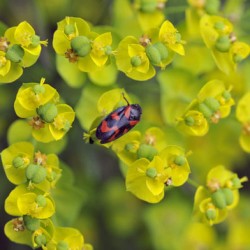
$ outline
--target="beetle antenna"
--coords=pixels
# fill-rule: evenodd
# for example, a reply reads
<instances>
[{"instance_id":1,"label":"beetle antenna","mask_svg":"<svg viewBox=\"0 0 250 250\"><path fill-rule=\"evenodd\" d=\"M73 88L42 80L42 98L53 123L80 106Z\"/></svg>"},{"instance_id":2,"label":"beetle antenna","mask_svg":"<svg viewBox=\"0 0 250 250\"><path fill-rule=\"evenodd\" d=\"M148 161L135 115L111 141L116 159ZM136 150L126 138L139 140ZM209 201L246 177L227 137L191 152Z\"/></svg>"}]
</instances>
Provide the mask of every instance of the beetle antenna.
<instances>
[{"instance_id":1,"label":"beetle antenna","mask_svg":"<svg viewBox=\"0 0 250 250\"><path fill-rule=\"evenodd\" d=\"M128 106L130 105L128 101L125 96L124 92L122 92L123 97L125 101L126 101Z\"/></svg>"}]
</instances>

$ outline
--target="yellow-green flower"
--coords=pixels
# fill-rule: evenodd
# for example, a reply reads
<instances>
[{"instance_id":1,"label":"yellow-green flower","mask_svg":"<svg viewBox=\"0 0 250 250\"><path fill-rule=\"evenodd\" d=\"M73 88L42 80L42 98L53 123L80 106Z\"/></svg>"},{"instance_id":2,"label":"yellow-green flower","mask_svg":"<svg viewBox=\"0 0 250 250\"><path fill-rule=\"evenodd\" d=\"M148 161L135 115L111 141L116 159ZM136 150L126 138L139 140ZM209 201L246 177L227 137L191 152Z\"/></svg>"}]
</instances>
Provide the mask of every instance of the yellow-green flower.
<instances>
[{"instance_id":1,"label":"yellow-green flower","mask_svg":"<svg viewBox=\"0 0 250 250\"><path fill-rule=\"evenodd\" d=\"M171 169L166 169L164 161L158 156L155 156L151 162L145 158L139 159L129 166L126 176L126 189L132 193L138 198L151 203L156 203L163 199L164 195L164 190L165 184L169 178L169 170Z\"/></svg>"},{"instance_id":2,"label":"yellow-green flower","mask_svg":"<svg viewBox=\"0 0 250 250\"><path fill-rule=\"evenodd\" d=\"M2 151L1 154L2 163L4 168L5 173L10 182L17 185L25 182L26 181L25 170L28 165L33 162L34 152L34 147L31 143L27 142L18 142L11 145L7 148Z\"/></svg>"},{"instance_id":3,"label":"yellow-green flower","mask_svg":"<svg viewBox=\"0 0 250 250\"><path fill-rule=\"evenodd\" d=\"M249 105L250 97L250 92L247 92L239 101L236 110L236 115L237 119L241 122L242 126L242 130L239 141L240 141L240 144L244 151L248 152L249 154L250 150L250 109Z\"/></svg>"},{"instance_id":4,"label":"yellow-green flower","mask_svg":"<svg viewBox=\"0 0 250 250\"><path fill-rule=\"evenodd\" d=\"M183 56L184 54L185 56L185 51L183 45L184 42L181 39L181 35L178 31L173 25L170 21L166 20L161 26L159 32L159 40L163 43L171 50Z\"/></svg>"},{"instance_id":5,"label":"yellow-green flower","mask_svg":"<svg viewBox=\"0 0 250 250\"><path fill-rule=\"evenodd\" d=\"M13 189L5 201L5 211L9 214L13 216L18 216L29 215L35 218L41 219L45 219L50 217L54 214L55 210L55 206L54 202L50 196L46 195L44 195L42 191L36 188L35 188L31 190L26 184L22 184Z\"/></svg>"},{"instance_id":6,"label":"yellow-green flower","mask_svg":"<svg viewBox=\"0 0 250 250\"><path fill-rule=\"evenodd\" d=\"M183 149L177 146L168 146L159 153L159 157L164 161L166 168L168 172L168 185L176 186L180 186L184 184L187 180L190 173L190 167L186 157L187 157Z\"/></svg>"},{"instance_id":7,"label":"yellow-green flower","mask_svg":"<svg viewBox=\"0 0 250 250\"><path fill-rule=\"evenodd\" d=\"M108 59L110 54L112 53L112 49L111 47L112 41L112 37L111 32L107 32L105 33L100 35L93 40L92 45L92 49L90 53L90 56L94 62L98 67L100 67L104 66Z\"/></svg>"},{"instance_id":8,"label":"yellow-green flower","mask_svg":"<svg viewBox=\"0 0 250 250\"><path fill-rule=\"evenodd\" d=\"M15 44L20 45L24 52L23 58L22 58L21 62L21 66L25 67L29 67L34 64L37 60L41 52L41 44L43 45L47 45L47 41L40 41L40 36L36 35L35 31L31 25L26 21L23 21L17 26L7 29L4 35L10 43L11 44ZM8 54L8 49L7 52Z\"/></svg>"},{"instance_id":9,"label":"yellow-green flower","mask_svg":"<svg viewBox=\"0 0 250 250\"><path fill-rule=\"evenodd\" d=\"M2 162L6 175L10 182L17 185L27 182L37 185L43 190L47 190L54 186L57 181L61 175L61 170L59 167L59 162L58 157L54 154L50 154L46 155L41 153L40 151L34 153L34 147L31 143L27 142L18 142L11 145L5 149L1 153Z\"/></svg>"},{"instance_id":10,"label":"yellow-green flower","mask_svg":"<svg viewBox=\"0 0 250 250\"><path fill-rule=\"evenodd\" d=\"M66 227L55 227L54 230L52 239L42 248L46 250L66 249L85 249L84 246L84 240L83 236L77 229Z\"/></svg>"},{"instance_id":11,"label":"yellow-green flower","mask_svg":"<svg viewBox=\"0 0 250 250\"><path fill-rule=\"evenodd\" d=\"M151 64L147 56L144 45L143 47L136 38L132 36L127 36L120 42L117 49L115 53L116 61L117 66L119 70L123 72L129 77L135 80L143 81L152 78L155 74L155 70L153 66Z\"/></svg>"},{"instance_id":12,"label":"yellow-green flower","mask_svg":"<svg viewBox=\"0 0 250 250\"><path fill-rule=\"evenodd\" d=\"M184 116L180 118L178 118L178 121L177 128L184 133L190 135L197 136L201 136L205 135L208 131L209 127L207 120L202 113L196 110L188 110Z\"/></svg>"},{"instance_id":13,"label":"yellow-green flower","mask_svg":"<svg viewBox=\"0 0 250 250\"><path fill-rule=\"evenodd\" d=\"M34 83L25 83L19 88L14 104L14 108L16 113L19 117L24 118L35 116L37 115L36 110L38 107L43 105L49 102L57 102L59 99L59 95L57 91L52 87L48 84L45 83L45 79L43 77L40 82L40 84Z\"/></svg>"},{"instance_id":14,"label":"yellow-green flower","mask_svg":"<svg viewBox=\"0 0 250 250\"><path fill-rule=\"evenodd\" d=\"M231 96L230 89L227 90L224 83L219 80L213 80L206 83L199 92L196 99L191 102L187 108L187 110L183 116L177 119L177 126L179 130L187 134L197 136L201 136L205 135L208 131L209 127L209 123L218 123L221 118L225 118L230 114L231 108L234 104L234 100Z\"/></svg>"},{"instance_id":15,"label":"yellow-green flower","mask_svg":"<svg viewBox=\"0 0 250 250\"><path fill-rule=\"evenodd\" d=\"M111 46L112 42L112 36L110 32L99 35L97 33L89 31L91 30L87 22L80 18L72 17L67 17L58 23L58 27L54 34L53 39L53 46L55 50L58 55L66 57L70 63L76 63L79 70L85 72L93 72L99 69L104 66L107 62L109 57L112 53L112 50ZM62 61L65 63L67 61Z\"/></svg>"},{"instance_id":16,"label":"yellow-green flower","mask_svg":"<svg viewBox=\"0 0 250 250\"><path fill-rule=\"evenodd\" d=\"M229 210L233 209L238 203L239 199L239 193L238 189L242 188L242 182L247 181L247 177L240 178L234 173L228 170L224 166L220 165L215 167L210 170L207 176L206 187L202 186L199 186L196 192L195 197L194 206L194 210L196 214L201 220L206 222L211 225L216 224L221 222L225 219L227 215Z\"/></svg>"},{"instance_id":17,"label":"yellow-green flower","mask_svg":"<svg viewBox=\"0 0 250 250\"><path fill-rule=\"evenodd\" d=\"M235 41L232 45L229 52L232 58L232 61L236 62L234 63L238 63L240 62L249 56L250 52L250 46L247 44L243 42Z\"/></svg>"},{"instance_id":18,"label":"yellow-green flower","mask_svg":"<svg viewBox=\"0 0 250 250\"><path fill-rule=\"evenodd\" d=\"M112 145L112 149L117 155L121 161L128 165L132 164L136 160L140 158L146 158L151 161L154 157L156 155L167 146L165 135L163 131L159 128L155 127L152 127L148 129L143 134L138 131L131 131L130 133L126 134L118 140L114 141Z\"/></svg>"}]
</instances>

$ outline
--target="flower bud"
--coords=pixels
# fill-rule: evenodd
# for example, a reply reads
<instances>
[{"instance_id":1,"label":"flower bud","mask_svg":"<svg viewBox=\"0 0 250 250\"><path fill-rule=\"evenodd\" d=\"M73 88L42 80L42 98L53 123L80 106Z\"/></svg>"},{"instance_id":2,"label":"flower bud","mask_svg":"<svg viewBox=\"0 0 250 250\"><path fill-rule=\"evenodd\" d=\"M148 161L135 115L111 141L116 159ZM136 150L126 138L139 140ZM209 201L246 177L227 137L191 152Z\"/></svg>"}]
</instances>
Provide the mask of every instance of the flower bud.
<instances>
[{"instance_id":1,"label":"flower bud","mask_svg":"<svg viewBox=\"0 0 250 250\"><path fill-rule=\"evenodd\" d=\"M217 13L218 13L220 6L220 0L206 0L205 9L205 10L208 14L213 15Z\"/></svg>"},{"instance_id":2,"label":"flower bud","mask_svg":"<svg viewBox=\"0 0 250 250\"><path fill-rule=\"evenodd\" d=\"M71 46L74 51L75 51L78 56L83 57L87 55L91 50L91 46L90 42L88 38L84 36L80 36L73 38L71 41Z\"/></svg>"},{"instance_id":3,"label":"flower bud","mask_svg":"<svg viewBox=\"0 0 250 250\"><path fill-rule=\"evenodd\" d=\"M150 45L147 45L146 50L146 54L152 64L157 65L159 65L161 61L161 56L159 50L152 45L148 44Z\"/></svg>"},{"instance_id":4,"label":"flower bud","mask_svg":"<svg viewBox=\"0 0 250 250\"><path fill-rule=\"evenodd\" d=\"M75 33L75 26L72 24L66 24L64 28L64 32L66 35L70 35L74 33Z\"/></svg>"},{"instance_id":5,"label":"flower bud","mask_svg":"<svg viewBox=\"0 0 250 250\"><path fill-rule=\"evenodd\" d=\"M69 250L69 248L68 243L64 241L61 241L57 243L56 250Z\"/></svg>"},{"instance_id":6,"label":"flower bud","mask_svg":"<svg viewBox=\"0 0 250 250\"><path fill-rule=\"evenodd\" d=\"M34 239L35 243L39 246L43 246L46 245L47 241L46 237L44 236L46 235L41 234L39 235L37 235Z\"/></svg>"},{"instance_id":7,"label":"flower bud","mask_svg":"<svg viewBox=\"0 0 250 250\"><path fill-rule=\"evenodd\" d=\"M228 90L224 91L222 95L225 99L226 101L230 99L231 98L231 94L230 91L226 91Z\"/></svg>"},{"instance_id":8,"label":"flower bud","mask_svg":"<svg viewBox=\"0 0 250 250\"><path fill-rule=\"evenodd\" d=\"M183 166L186 162L186 157L182 155L179 155L175 157L174 162L175 164L179 166Z\"/></svg>"},{"instance_id":9,"label":"flower bud","mask_svg":"<svg viewBox=\"0 0 250 250\"><path fill-rule=\"evenodd\" d=\"M139 56L133 56L130 61L131 65L134 67L140 66L142 63L141 57Z\"/></svg>"},{"instance_id":10,"label":"flower bud","mask_svg":"<svg viewBox=\"0 0 250 250\"><path fill-rule=\"evenodd\" d=\"M46 104L39 107L38 106L37 113L42 120L48 123L54 122L53 121L56 116L57 116L58 112L56 105L53 103L46 103Z\"/></svg>"},{"instance_id":11,"label":"flower bud","mask_svg":"<svg viewBox=\"0 0 250 250\"><path fill-rule=\"evenodd\" d=\"M39 165L31 164L27 166L26 173L26 178L36 184L38 184L45 180L46 176L47 173L45 168Z\"/></svg>"},{"instance_id":12,"label":"flower bud","mask_svg":"<svg viewBox=\"0 0 250 250\"><path fill-rule=\"evenodd\" d=\"M214 112L215 112L219 109L220 105L219 101L216 99L212 97L209 97L204 100L204 104Z\"/></svg>"},{"instance_id":13,"label":"flower bud","mask_svg":"<svg viewBox=\"0 0 250 250\"><path fill-rule=\"evenodd\" d=\"M140 7L141 11L143 12L150 13L155 11L157 7L157 0L141 0Z\"/></svg>"},{"instance_id":14,"label":"flower bud","mask_svg":"<svg viewBox=\"0 0 250 250\"><path fill-rule=\"evenodd\" d=\"M188 126L193 126L195 124L195 120L192 116L189 116L185 117L185 124Z\"/></svg>"},{"instance_id":15,"label":"flower bud","mask_svg":"<svg viewBox=\"0 0 250 250\"><path fill-rule=\"evenodd\" d=\"M216 219L216 210L212 208L208 208L210 209L206 210L205 214L207 219L210 221L211 220L212 221Z\"/></svg>"},{"instance_id":16,"label":"flower bud","mask_svg":"<svg viewBox=\"0 0 250 250\"><path fill-rule=\"evenodd\" d=\"M42 195L37 195L36 199L35 200L35 201L38 205L40 207L45 207L47 202L45 197Z\"/></svg>"},{"instance_id":17,"label":"flower bud","mask_svg":"<svg viewBox=\"0 0 250 250\"><path fill-rule=\"evenodd\" d=\"M34 47L38 46L40 43L40 37L37 35L33 35L31 38L31 45Z\"/></svg>"},{"instance_id":18,"label":"flower bud","mask_svg":"<svg viewBox=\"0 0 250 250\"><path fill-rule=\"evenodd\" d=\"M132 143L129 143L125 145L125 150L132 153L136 153L138 148L136 144Z\"/></svg>"},{"instance_id":19,"label":"flower bud","mask_svg":"<svg viewBox=\"0 0 250 250\"><path fill-rule=\"evenodd\" d=\"M36 95L45 93L45 89L44 86L40 85L41 84L36 84L35 86L34 84L33 90Z\"/></svg>"},{"instance_id":20,"label":"flower bud","mask_svg":"<svg viewBox=\"0 0 250 250\"><path fill-rule=\"evenodd\" d=\"M231 44L230 39L227 35L222 35L224 36L221 36L216 40L215 47L218 51L223 52L228 52Z\"/></svg>"},{"instance_id":21,"label":"flower bud","mask_svg":"<svg viewBox=\"0 0 250 250\"><path fill-rule=\"evenodd\" d=\"M234 62L236 63L240 63L244 58L242 55L238 54L234 54L233 57Z\"/></svg>"},{"instance_id":22,"label":"flower bud","mask_svg":"<svg viewBox=\"0 0 250 250\"><path fill-rule=\"evenodd\" d=\"M222 188L221 191L223 192L225 199L227 207L228 206L232 204L234 200L234 198L232 190L228 188Z\"/></svg>"},{"instance_id":23,"label":"flower bud","mask_svg":"<svg viewBox=\"0 0 250 250\"><path fill-rule=\"evenodd\" d=\"M231 180L233 185L232 184L232 188L237 189L241 188L242 186L241 180L237 177L235 177Z\"/></svg>"},{"instance_id":24,"label":"flower bud","mask_svg":"<svg viewBox=\"0 0 250 250\"><path fill-rule=\"evenodd\" d=\"M112 53L112 47L109 45L108 45L104 48L105 52L106 55L111 55Z\"/></svg>"},{"instance_id":25,"label":"flower bud","mask_svg":"<svg viewBox=\"0 0 250 250\"><path fill-rule=\"evenodd\" d=\"M34 218L28 215L24 215L23 218L24 224L26 228L30 231L34 231L38 229L40 226L40 220L36 218Z\"/></svg>"},{"instance_id":26,"label":"flower bud","mask_svg":"<svg viewBox=\"0 0 250 250\"><path fill-rule=\"evenodd\" d=\"M212 192L211 198L213 203L216 207L220 209L224 209L225 208L227 204L226 205L226 200L224 194L220 188L219 190L218 190L213 193Z\"/></svg>"},{"instance_id":27,"label":"flower bud","mask_svg":"<svg viewBox=\"0 0 250 250\"><path fill-rule=\"evenodd\" d=\"M159 42L158 42L153 45L153 46L158 50L160 54L161 60L163 60L167 59L169 52L168 54L168 50L167 48L163 43Z\"/></svg>"},{"instance_id":28,"label":"flower bud","mask_svg":"<svg viewBox=\"0 0 250 250\"><path fill-rule=\"evenodd\" d=\"M151 161L152 159L153 161L154 156L157 155L158 152L157 149L150 145L146 144L141 144L137 152L138 159L139 158L146 158Z\"/></svg>"},{"instance_id":29,"label":"flower bud","mask_svg":"<svg viewBox=\"0 0 250 250\"><path fill-rule=\"evenodd\" d=\"M211 109L204 103L199 103L198 108L199 111L203 114L205 118L209 118L211 117L213 113Z\"/></svg>"},{"instance_id":30,"label":"flower bud","mask_svg":"<svg viewBox=\"0 0 250 250\"><path fill-rule=\"evenodd\" d=\"M12 162L12 165L16 168L24 168L25 166L25 162L23 158L19 156L18 156L14 158Z\"/></svg>"},{"instance_id":31,"label":"flower bud","mask_svg":"<svg viewBox=\"0 0 250 250\"><path fill-rule=\"evenodd\" d=\"M221 21L219 21L214 24L214 28L219 31L223 31L225 27L225 24Z\"/></svg>"},{"instance_id":32,"label":"flower bud","mask_svg":"<svg viewBox=\"0 0 250 250\"><path fill-rule=\"evenodd\" d=\"M22 59L24 55L24 51L22 47L20 45L14 44L13 46L9 47L7 51L5 56L6 56L7 59L15 63L17 63L21 62Z\"/></svg>"},{"instance_id":33,"label":"flower bud","mask_svg":"<svg viewBox=\"0 0 250 250\"><path fill-rule=\"evenodd\" d=\"M156 168L152 167L150 169L149 167L146 171L146 175L151 178L155 178L157 176L157 172Z\"/></svg>"}]
</instances>

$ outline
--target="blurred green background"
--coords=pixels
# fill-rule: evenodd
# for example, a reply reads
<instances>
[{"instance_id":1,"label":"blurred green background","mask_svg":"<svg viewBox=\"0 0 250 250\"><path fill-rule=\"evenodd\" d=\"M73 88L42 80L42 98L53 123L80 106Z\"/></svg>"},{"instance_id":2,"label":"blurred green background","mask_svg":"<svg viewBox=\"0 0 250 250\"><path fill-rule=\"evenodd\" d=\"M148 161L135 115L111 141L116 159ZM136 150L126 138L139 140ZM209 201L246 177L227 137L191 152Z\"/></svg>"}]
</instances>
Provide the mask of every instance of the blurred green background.
<instances>
[{"instance_id":1,"label":"blurred green background","mask_svg":"<svg viewBox=\"0 0 250 250\"><path fill-rule=\"evenodd\" d=\"M120 170L118 160L112 152L98 146L85 144L82 139L83 130L77 118L67 138L67 144L59 156L62 161L62 166L65 174L60 181L59 186L71 180L73 184L68 189L68 196L55 191L59 216L54 219L62 226L70 226L78 228L83 234L86 242L90 243L98 250L139 250L166 250L185 249L185 240L196 236L208 244L198 244L188 248L200 250L215 249L249 250L250 246L249 241L237 247L237 239L243 237L241 231L248 233L244 229L245 225L239 225L240 219L250 222L249 214L249 184L245 185L238 210L232 214L228 221L216 226L212 229L206 227L201 229L193 229L191 222L192 206L195 189L189 185L167 192L164 200L159 204L147 204L137 199L131 194L125 191L124 179ZM72 88L65 84L57 72L55 64L55 54L51 45L53 33L56 29L56 23L66 16L74 16L83 18L95 25L112 25L113 19L113 10L116 0L0 0L0 20L8 26L14 26L25 19L30 23L43 40L48 38L49 43L48 47L43 49L38 62L33 66L25 70L23 76L14 83L0 86L0 152L7 146L7 131L11 123L17 119L13 107L16 93L22 82L39 82L41 77L45 77L47 82L56 88L65 101L73 107L77 105L81 95L79 88ZM147 103L147 107L154 103L153 113L150 118L157 126L162 124L160 113L160 87L155 78L144 83L138 84L120 74L117 80L118 86L138 95L142 103ZM0 171L0 248L4 250L17 249L24 250L30 248L10 242L3 233L4 224L11 218L4 212L4 201L14 186L9 183L1 166ZM184 9L187 5L186 0L168 0L166 11L167 18L176 25L185 19ZM249 175L249 171L246 167L250 162L249 156L240 152L237 152L234 164L237 168L240 176ZM250 14L249 9L242 17L242 29L249 31L249 20ZM190 144L196 145L198 151L200 139L194 139ZM180 141L181 145L182 139L176 135L172 142ZM91 85L87 77L83 89ZM226 146L234 147L235 139ZM66 209L68 203L73 203L73 207ZM246 0L245 7L249 7L250 1ZM215 130L213 139L216 141L217 132ZM71 196L78 197L77 203ZM226 143L231 139L226 138ZM235 242L231 237L236 237ZM238 1L240 5L244 1ZM169 133L171 139L171 129Z\"/></svg>"}]
</instances>

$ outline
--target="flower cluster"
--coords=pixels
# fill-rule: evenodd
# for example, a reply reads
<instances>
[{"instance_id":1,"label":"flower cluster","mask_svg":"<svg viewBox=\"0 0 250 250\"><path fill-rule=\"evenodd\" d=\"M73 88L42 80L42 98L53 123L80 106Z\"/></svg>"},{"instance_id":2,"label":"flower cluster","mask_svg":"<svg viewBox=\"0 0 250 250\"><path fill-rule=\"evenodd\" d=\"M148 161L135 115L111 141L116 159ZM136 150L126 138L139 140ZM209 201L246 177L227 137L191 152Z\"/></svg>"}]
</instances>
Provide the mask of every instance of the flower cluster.
<instances>
[{"instance_id":1,"label":"flower cluster","mask_svg":"<svg viewBox=\"0 0 250 250\"><path fill-rule=\"evenodd\" d=\"M16 185L5 201L5 211L9 214L16 217L5 224L5 234L13 241L19 243L28 245L34 248L42 247L44 249L62 249L88 247L85 249L93 249L89 244L85 245L82 234L78 230L71 228L56 227L53 223L51 219L55 212L55 203L52 197L51 191L55 186L61 175L61 170L59 166L59 158L54 154L45 154L35 150L33 144L26 142L16 142L1 152L1 157L4 170L9 181Z\"/></svg>"},{"instance_id":2,"label":"flower cluster","mask_svg":"<svg viewBox=\"0 0 250 250\"><path fill-rule=\"evenodd\" d=\"M228 74L236 69L237 64L249 56L250 52L250 46L244 42L238 41L236 36L233 32L233 25L229 20L219 16L214 16L204 15L200 21L200 29L203 40L208 48L210 48L215 62L219 69Z\"/></svg>"},{"instance_id":3,"label":"flower cluster","mask_svg":"<svg viewBox=\"0 0 250 250\"><path fill-rule=\"evenodd\" d=\"M137 37L129 36L125 37L119 44L115 54L117 67L120 71L124 72L127 76L133 79L143 81L152 78L155 74L155 70L154 66L157 66L163 69L172 62L173 58L176 53L183 56L185 53L181 36L177 29L173 25L170 21L166 20L159 29L155 29L146 33L139 39L135 38Z\"/></svg>"},{"instance_id":4,"label":"flower cluster","mask_svg":"<svg viewBox=\"0 0 250 250\"><path fill-rule=\"evenodd\" d=\"M211 225L219 223L225 220L229 210L233 209L237 205L239 201L239 190L242 186L242 182L247 181L247 177L239 178L238 175L228 170L224 166L220 165L211 169L207 176L206 188L205 186L199 186L196 192L195 196L194 207L194 211L197 217L201 220Z\"/></svg>"},{"instance_id":5,"label":"flower cluster","mask_svg":"<svg viewBox=\"0 0 250 250\"><path fill-rule=\"evenodd\" d=\"M66 58L71 63L75 63L80 71L85 72L90 72L95 71L105 66L108 62L109 57L112 53L112 37L111 32L107 32L100 35L90 30L90 27L87 22L80 18L72 17L67 17L58 23L58 27L54 34L53 41L53 46L57 54Z\"/></svg>"},{"instance_id":6,"label":"flower cluster","mask_svg":"<svg viewBox=\"0 0 250 250\"><path fill-rule=\"evenodd\" d=\"M28 118L28 121L32 128L32 134L34 138L38 141L45 142L49 142L55 140L60 140L68 131L70 129L75 117L74 111L68 104L59 103L59 95L57 91L52 87L48 84L44 83L45 79L42 78L40 83L24 83L18 91L14 105L14 108L17 115L22 118Z\"/></svg>"},{"instance_id":7,"label":"flower cluster","mask_svg":"<svg viewBox=\"0 0 250 250\"><path fill-rule=\"evenodd\" d=\"M0 37L0 83L7 83L12 82L19 78L23 73L23 68L30 67L36 62L40 55L41 51L41 45L47 45L47 41L41 41L39 36L35 32L32 26L28 22L24 21L17 26L13 27L7 29L2 37Z\"/></svg>"},{"instance_id":8,"label":"flower cluster","mask_svg":"<svg viewBox=\"0 0 250 250\"><path fill-rule=\"evenodd\" d=\"M190 103L182 117L179 117L177 126L179 130L187 134L195 136L201 136L205 135L208 131L209 127L209 123L218 123L221 118L225 118L229 115L231 110L231 106L234 105L234 101L231 95L229 90L227 90L223 82L218 80L213 80L206 83L199 92L196 99L195 99Z\"/></svg>"},{"instance_id":9,"label":"flower cluster","mask_svg":"<svg viewBox=\"0 0 250 250\"><path fill-rule=\"evenodd\" d=\"M126 188L138 198L151 203L157 203L163 199L165 191L165 187L170 186L181 186L186 182L190 173L190 168L187 159L187 155L183 149L174 145L167 145L165 135L163 131L156 127L151 127L145 131L143 135L140 131L134 130L115 141L106 144L106 147L110 147L117 155L121 161L126 167L125 173L126 179ZM103 93L97 103L97 107L99 113L94 120L91 126L89 134L84 133L85 141L93 140L98 143L98 142L95 136L96 127L102 118L116 107L121 105L121 101L124 101L121 94L125 91L121 89L113 89L113 90ZM125 94L124 94L129 101L131 99Z\"/></svg>"}]
</instances>

